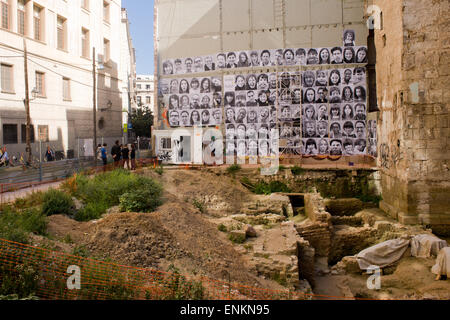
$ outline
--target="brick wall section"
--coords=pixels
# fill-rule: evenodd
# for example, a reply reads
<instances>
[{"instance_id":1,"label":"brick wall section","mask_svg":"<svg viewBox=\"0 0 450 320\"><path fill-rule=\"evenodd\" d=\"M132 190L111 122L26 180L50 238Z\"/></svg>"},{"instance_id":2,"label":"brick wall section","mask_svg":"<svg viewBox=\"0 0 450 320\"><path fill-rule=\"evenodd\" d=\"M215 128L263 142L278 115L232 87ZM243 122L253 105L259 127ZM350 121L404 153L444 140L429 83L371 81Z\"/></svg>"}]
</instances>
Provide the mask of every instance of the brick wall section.
<instances>
[{"instance_id":1,"label":"brick wall section","mask_svg":"<svg viewBox=\"0 0 450 320\"><path fill-rule=\"evenodd\" d=\"M449 164L450 160L448 115L450 96L450 36L448 31L450 26L450 2L446 0L423 1L415 0L390 1L385 0L369 0L367 4L375 4L381 8L383 15L383 29L375 31L375 43L377 51L377 89L380 108L378 136L380 155L379 164L382 169L381 178L383 200L381 207L403 223L415 223L429 224L436 227L450 226L450 177Z\"/></svg>"}]
</instances>

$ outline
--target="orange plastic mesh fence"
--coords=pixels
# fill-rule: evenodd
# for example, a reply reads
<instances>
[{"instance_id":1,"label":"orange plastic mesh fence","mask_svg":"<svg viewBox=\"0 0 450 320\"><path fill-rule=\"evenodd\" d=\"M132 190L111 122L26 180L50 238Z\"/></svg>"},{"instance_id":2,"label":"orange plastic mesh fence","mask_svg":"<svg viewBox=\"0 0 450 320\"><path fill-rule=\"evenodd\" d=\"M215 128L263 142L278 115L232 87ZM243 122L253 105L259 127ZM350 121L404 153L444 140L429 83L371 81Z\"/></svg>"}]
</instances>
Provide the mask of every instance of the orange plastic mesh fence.
<instances>
[{"instance_id":1,"label":"orange plastic mesh fence","mask_svg":"<svg viewBox=\"0 0 450 320\"><path fill-rule=\"evenodd\" d=\"M73 300L79 299L88 300L107 300L111 299L132 300L194 299L203 300L270 300L302 299L306 296L302 293L285 290L273 290L257 288L235 283L230 283L205 277L194 277L182 275L176 272L163 272L151 269L124 266L71 255L0 239L0 289L20 283L25 286L41 299ZM69 289L68 284L74 279L68 279L74 274L68 273L70 265L80 267L80 289Z\"/></svg>"}]
</instances>

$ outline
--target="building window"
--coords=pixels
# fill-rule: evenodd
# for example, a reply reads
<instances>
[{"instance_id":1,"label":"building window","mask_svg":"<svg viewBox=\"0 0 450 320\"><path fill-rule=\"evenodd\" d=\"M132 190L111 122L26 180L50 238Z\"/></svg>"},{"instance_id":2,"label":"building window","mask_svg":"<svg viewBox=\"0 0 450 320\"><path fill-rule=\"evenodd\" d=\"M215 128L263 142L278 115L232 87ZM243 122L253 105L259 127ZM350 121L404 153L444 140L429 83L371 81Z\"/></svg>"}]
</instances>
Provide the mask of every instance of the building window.
<instances>
[{"instance_id":1,"label":"building window","mask_svg":"<svg viewBox=\"0 0 450 320\"><path fill-rule=\"evenodd\" d=\"M21 141L24 145L26 142L26 124L22 124L21 127ZM30 125L30 142L33 143L35 142L35 138L34 127L33 125Z\"/></svg>"},{"instance_id":2,"label":"building window","mask_svg":"<svg viewBox=\"0 0 450 320\"><path fill-rule=\"evenodd\" d=\"M3 144L17 144L18 142L17 124L3 124Z\"/></svg>"},{"instance_id":3,"label":"building window","mask_svg":"<svg viewBox=\"0 0 450 320\"><path fill-rule=\"evenodd\" d=\"M146 89L149 90L151 90L151 85L146 85Z\"/></svg>"},{"instance_id":4,"label":"building window","mask_svg":"<svg viewBox=\"0 0 450 320\"><path fill-rule=\"evenodd\" d=\"M141 84L137 84L137 88L140 89L142 89L142 85Z\"/></svg>"},{"instance_id":5,"label":"building window","mask_svg":"<svg viewBox=\"0 0 450 320\"><path fill-rule=\"evenodd\" d=\"M164 150L170 150L172 149L171 144L171 139L170 137L168 138L161 138L160 143L160 148Z\"/></svg>"},{"instance_id":6,"label":"building window","mask_svg":"<svg viewBox=\"0 0 450 320\"><path fill-rule=\"evenodd\" d=\"M146 104L151 104L151 97L150 96L146 96Z\"/></svg>"},{"instance_id":7,"label":"building window","mask_svg":"<svg viewBox=\"0 0 450 320\"><path fill-rule=\"evenodd\" d=\"M2 92L10 93L14 93L13 78L13 66L5 64L1 64L1 88Z\"/></svg>"},{"instance_id":8,"label":"building window","mask_svg":"<svg viewBox=\"0 0 450 320\"><path fill-rule=\"evenodd\" d=\"M25 0L19 0L17 6L18 4L17 11L17 23L18 33L22 35L25 35L25 16L26 18L25 11Z\"/></svg>"},{"instance_id":9,"label":"building window","mask_svg":"<svg viewBox=\"0 0 450 320\"><path fill-rule=\"evenodd\" d=\"M40 72L36 72L35 76L36 76L35 82L36 81L35 87L36 89L37 95L41 97L45 97L45 73Z\"/></svg>"},{"instance_id":10,"label":"building window","mask_svg":"<svg viewBox=\"0 0 450 320\"><path fill-rule=\"evenodd\" d=\"M7 0L1 0L1 27L5 29L9 29L9 5Z\"/></svg>"},{"instance_id":11,"label":"building window","mask_svg":"<svg viewBox=\"0 0 450 320\"><path fill-rule=\"evenodd\" d=\"M66 19L58 16L57 21L57 48L62 50L66 50Z\"/></svg>"},{"instance_id":12,"label":"building window","mask_svg":"<svg viewBox=\"0 0 450 320\"><path fill-rule=\"evenodd\" d=\"M107 22L111 21L110 20L110 6L108 2L104 1L103 4L103 19Z\"/></svg>"},{"instance_id":13,"label":"building window","mask_svg":"<svg viewBox=\"0 0 450 320\"><path fill-rule=\"evenodd\" d=\"M137 96L137 104L140 105L141 105L142 101L142 97L141 96Z\"/></svg>"},{"instance_id":14,"label":"building window","mask_svg":"<svg viewBox=\"0 0 450 320\"><path fill-rule=\"evenodd\" d=\"M42 17L43 9L37 6L34 6L33 18L34 24L33 22L34 28L34 39L42 41L43 40L43 36L42 21Z\"/></svg>"},{"instance_id":15,"label":"building window","mask_svg":"<svg viewBox=\"0 0 450 320\"><path fill-rule=\"evenodd\" d=\"M110 59L110 41L106 39L104 39L104 46L103 50L104 54L104 63L107 63Z\"/></svg>"},{"instance_id":16,"label":"building window","mask_svg":"<svg viewBox=\"0 0 450 320\"><path fill-rule=\"evenodd\" d=\"M82 0L81 7L84 9L89 10L89 0Z\"/></svg>"},{"instance_id":17,"label":"building window","mask_svg":"<svg viewBox=\"0 0 450 320\"><path fill-rule=\"evenodd\" d=\"M81 30L81 55L84 57L89 59L89 31L83 28Z\"/></svg>"},{"instance_id":18,"label":"building window","mask_svg":"<svg viewBox=\"0 0 450 320\"><path fill-rule=\"evenodd\" d=\"M63 78L63 100L71 100L71 93L70 86L71 88L70 79L68 78Z\"/></svg>"},{"instance_id":19,"label":"building window","mask_svg":"<svg viewBox=\"0 0 450 320\"><path fill-rule=\"evenodd\" d=\"M50 141L49 140L49 136L48 125L38 125L38 135L39 141L46 142Z\"/></svg>"}]
</instances>

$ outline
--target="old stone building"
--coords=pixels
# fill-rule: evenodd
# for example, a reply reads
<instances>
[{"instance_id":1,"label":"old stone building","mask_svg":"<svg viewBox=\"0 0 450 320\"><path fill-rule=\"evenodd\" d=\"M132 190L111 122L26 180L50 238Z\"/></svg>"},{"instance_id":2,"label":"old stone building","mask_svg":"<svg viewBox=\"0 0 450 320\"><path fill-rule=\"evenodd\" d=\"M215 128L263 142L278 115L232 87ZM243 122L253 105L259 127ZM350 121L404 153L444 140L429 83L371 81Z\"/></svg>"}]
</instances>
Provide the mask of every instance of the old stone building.
<instances>
[{"instance_id":1,"label":"old stone building","mask_svg":"<svg viewBox=\"0 0 450 320\"><path fill-rule=\"evenodd\" d=\"M383 200L380 207L401 222L408 224L421 224L430 225L437 231L450 228L450 173L449 168L450 152L448 142L449 137L448 118L450 95L449 91L450 79L450 3L446 0L438 1L403 0L399 1L375 0L366 2L368 13L373 15L374 40L376 52L377 94L379 111L378 122L379 163Z\"/></svg>"}]
</instances>

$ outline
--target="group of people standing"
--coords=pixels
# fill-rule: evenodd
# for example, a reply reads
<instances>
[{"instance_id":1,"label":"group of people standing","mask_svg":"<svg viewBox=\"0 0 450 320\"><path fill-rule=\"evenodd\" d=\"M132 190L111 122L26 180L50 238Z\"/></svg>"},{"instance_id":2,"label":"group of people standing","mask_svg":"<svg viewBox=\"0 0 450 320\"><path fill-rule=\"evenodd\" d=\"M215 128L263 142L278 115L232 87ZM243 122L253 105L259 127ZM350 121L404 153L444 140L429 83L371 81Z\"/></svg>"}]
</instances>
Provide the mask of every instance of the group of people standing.
<instances>
[{"instance_id":1,"label":"group of people standing","mask_svg":"<svg viewBox=\"0 0 450 320\"><path fill-rule=\"evenodd\" d=\"M118 168L120 167L125 168L129 170L136 170L136 148L134 144L120 144L118 139L116 140L114 145L111 150L111 155L113 159L114 164L114 168ZM102 160L104 166L106 167L107 163L108 156L107 149L107 144L104 142L103 146L99 144L97 148L97 157Z\"/></svg>"}]
</instances>

